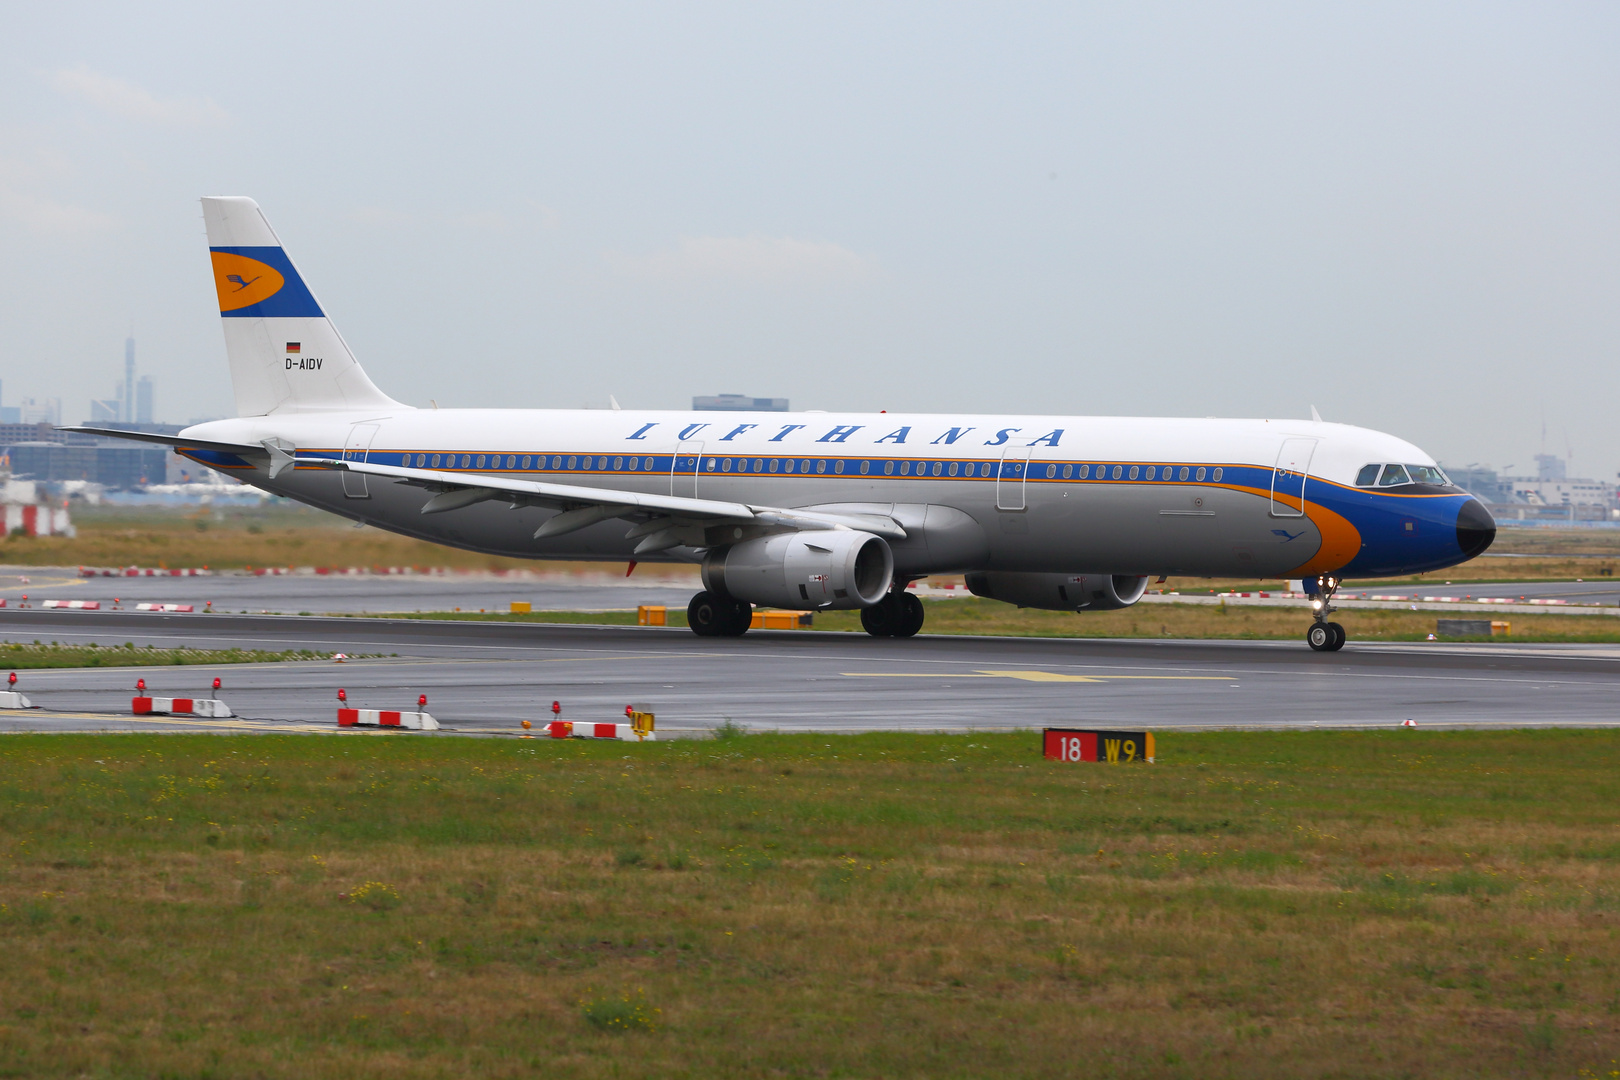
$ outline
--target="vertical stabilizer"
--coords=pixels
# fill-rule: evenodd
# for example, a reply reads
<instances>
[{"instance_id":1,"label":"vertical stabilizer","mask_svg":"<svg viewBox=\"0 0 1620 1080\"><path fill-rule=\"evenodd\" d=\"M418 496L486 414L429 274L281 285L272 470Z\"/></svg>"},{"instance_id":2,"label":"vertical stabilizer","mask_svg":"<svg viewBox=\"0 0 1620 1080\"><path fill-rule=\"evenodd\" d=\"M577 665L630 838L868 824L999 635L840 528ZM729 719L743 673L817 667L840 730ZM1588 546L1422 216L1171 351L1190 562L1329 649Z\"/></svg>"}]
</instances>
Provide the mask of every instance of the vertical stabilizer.
<instances>
[{"instance_id":1,"label":"vertical stabilizer","mask_svg":"<svg viewBox=\"0 0 1620 1080\"><path fill-rule=\"evenodd\" d=\"M203 197L202 203L238 415L249 416L280 412L340 409L402 408L370 381L295 268L257 204L247 197Z\"/></svg>"}]
</instances>

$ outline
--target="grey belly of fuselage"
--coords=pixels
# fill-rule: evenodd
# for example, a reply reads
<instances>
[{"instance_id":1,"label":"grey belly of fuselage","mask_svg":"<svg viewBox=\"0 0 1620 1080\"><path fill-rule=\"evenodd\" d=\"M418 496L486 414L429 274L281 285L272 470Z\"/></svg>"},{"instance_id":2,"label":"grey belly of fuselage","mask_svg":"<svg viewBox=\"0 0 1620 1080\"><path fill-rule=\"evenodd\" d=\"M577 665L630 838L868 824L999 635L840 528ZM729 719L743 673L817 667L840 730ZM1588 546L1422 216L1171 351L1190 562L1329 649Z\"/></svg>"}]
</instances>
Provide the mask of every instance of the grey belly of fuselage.
<instances>
[{"instance_id":1,"label":"grey belly of fuselage","mask_svg":"<svg viewBox=\"0 0 1620 1080\"><path fill-rule=\"evenodd\" d=\"M837 507L891 515L907 529L909 539L891 542L898 575L984 570L1149 575L1279 577L1307 562L1320 547L1321 535L1307 517L1272 517L1269 498L1225 488L1140 485L1030 484L1022 500L1002 494L1002 505L1024 503L1021 509L999 509L995 481L930 480L919 483L892 479L702 475L696 487L699 498L792 508ZM535 540L532 533L555 511L491 501L435 515L419 513L431 492L373 477L366 478L364 498L346 495L343 473L299 468L270 481L263 470L236 476L264 489L383 529L436 543L508 557L567 560L628 560L638 540L624 538L632 522L614 519L558 537ZM668 495L670 478L593 476L590 486ZM697 562L702 553L686 548L640 556L641 561Z\"/></svg>"}]
</instances>

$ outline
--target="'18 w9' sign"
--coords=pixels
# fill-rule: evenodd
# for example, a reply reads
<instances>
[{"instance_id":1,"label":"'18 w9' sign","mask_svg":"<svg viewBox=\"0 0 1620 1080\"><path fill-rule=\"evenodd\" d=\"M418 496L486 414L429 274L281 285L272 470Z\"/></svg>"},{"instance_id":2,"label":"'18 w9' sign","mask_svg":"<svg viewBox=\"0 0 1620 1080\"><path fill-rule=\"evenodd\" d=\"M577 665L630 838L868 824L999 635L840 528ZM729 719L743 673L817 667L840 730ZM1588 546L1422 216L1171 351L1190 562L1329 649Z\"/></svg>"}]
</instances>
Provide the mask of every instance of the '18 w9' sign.
<instances>
[{"instance_id":1,"label":"'18 w9' sign","mask_svg":"<svg viewBox=\"0 0 1620 1080\"><path fill-rule=\"evenodd\" d=\"M1093 762L1116 763L1138 761L1154 762L1155 751L1152 732L1133 731L1063 729L1047 728L1043 733L1043 752L1047 759L1068 762Z\"/></svg>"}]
</instances>

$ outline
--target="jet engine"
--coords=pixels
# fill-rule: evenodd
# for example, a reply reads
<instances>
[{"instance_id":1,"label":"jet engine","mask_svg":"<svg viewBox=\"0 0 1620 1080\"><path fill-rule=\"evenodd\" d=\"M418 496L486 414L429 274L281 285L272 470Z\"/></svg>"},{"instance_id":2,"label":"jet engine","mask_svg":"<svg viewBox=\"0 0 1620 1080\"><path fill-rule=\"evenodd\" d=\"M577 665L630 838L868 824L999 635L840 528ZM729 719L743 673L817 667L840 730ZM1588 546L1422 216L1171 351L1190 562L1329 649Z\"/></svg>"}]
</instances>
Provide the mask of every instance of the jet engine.
<instances>
[{"instance_id":1,"label":"jet engine","mask_svg":"<svg viewBox=\"0 0 1620 1080\"><path fill-rule=\"evenodd\" d=\"M1148 582L1147 576L1099 574L1082 574L1078 575L1016 572L967 573L965 580L968 589L976 595L1015 604L1019 607L1076 611L1116 610L1131 606L1144 595Z\"/></svg>"},{"instance_id":2,"label":"jet engine","mask_svg":"<svg viewBox=\"0 0 1620 1080\"><path fill-rule=\"evenodd\" d=\"M850 530L810 530L763 537L709 552L702 566L703 585L712 593L754 603L801 610L869 608L886 596L893 578L894 558L887 542L872 533Z\"/></svg>"}]
</instances>

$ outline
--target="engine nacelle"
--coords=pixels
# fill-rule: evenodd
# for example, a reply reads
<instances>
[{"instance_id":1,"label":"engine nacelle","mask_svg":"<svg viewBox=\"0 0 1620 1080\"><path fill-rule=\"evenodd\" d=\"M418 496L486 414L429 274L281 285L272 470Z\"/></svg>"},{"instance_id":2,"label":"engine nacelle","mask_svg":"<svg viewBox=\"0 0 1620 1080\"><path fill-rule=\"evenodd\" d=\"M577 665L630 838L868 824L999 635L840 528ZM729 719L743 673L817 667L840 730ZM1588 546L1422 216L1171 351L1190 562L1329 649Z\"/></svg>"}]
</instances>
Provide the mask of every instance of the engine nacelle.
<instances>
[{"instance_id":1,"label":"engine nacelle","mask_svg":"<svg viewBox=\"0 0 1620 1080\"><path fill-rule=\"evenodd\" d=\"M1076 611L1118 610L1133 605L1145 594L1149 578L1145 576L1098 574L1079 575L1017 572L986 572L966 574L967 588L976 595L1030 608Z\"/></svg>"},{"instance_id":2,"label":"engine nacelle","mask_svg":"<svg viewBox=\"0 0 1620 1080\"><path fill-rule=\"evenodd\" d=\"M893 579L894 559L886 540L870 533L850 530L813 530L767 536L710 552L702 566L703 585L711 592L754 603L801 610L870 608L885 596Z\"/></svg>"}]
</instances>

